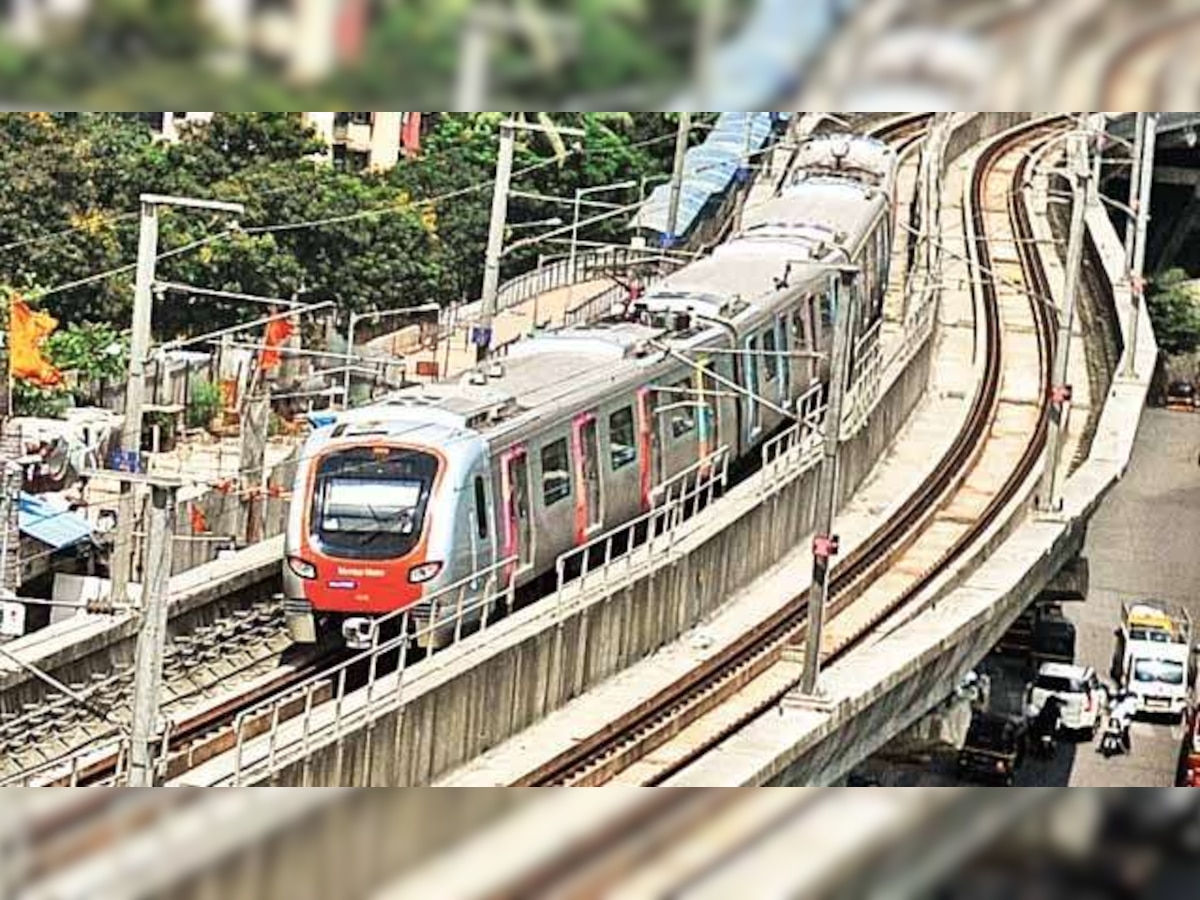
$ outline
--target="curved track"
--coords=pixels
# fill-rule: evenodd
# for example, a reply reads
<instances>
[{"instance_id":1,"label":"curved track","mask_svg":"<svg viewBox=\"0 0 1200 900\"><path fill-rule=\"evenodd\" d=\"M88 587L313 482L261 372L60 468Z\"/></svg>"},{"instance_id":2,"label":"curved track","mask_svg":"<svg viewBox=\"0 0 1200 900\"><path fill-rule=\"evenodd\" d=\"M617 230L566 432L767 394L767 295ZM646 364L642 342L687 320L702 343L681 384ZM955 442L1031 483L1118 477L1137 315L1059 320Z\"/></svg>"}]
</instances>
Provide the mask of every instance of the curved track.
<instances>
[{"instance_id":1,"label":"curved track","mask_svg":"<svg viewBox=\"0 0 1200 900\"><path fill-rule=\"evenodd\" d=\"M884 618L902 608L958 564L1033 476L1045 441L1054 323L1047 304L1026 296L1050 297L1019 191L1030 149L1060 126L1038 123L1018 129L987 147L973 175L971 198L974 252L981 276L977 307L981 314L984 354L981 383L965 423L948 451L905 508L834 571L833 598L823 653L825 665L848 653ZM803 644L807 592L802 592L766 621L664 691L520 779L518 785L590 785L615 780L658 785L699 758L796 689L799 668L790 649ZM1006 346L1024 329L1036 343L1036 384L1020 387L1020 370L1028 360ZM914 557L932 560L897 591L892 576ZM1016 249L1001 257L991 250L994 241ZM961 525L947 543L945 523L957 519ZM881 592L871 590L887 573L890 587ZM742 704L735 715L728 711L741 694ZM982 483L991 486L980 509ZM941 552L928 556L937 542ZM997 466L1006 474L996 481ZM1007 273L1015 265L1017 279Z\"/></svg>"}]
</instances>

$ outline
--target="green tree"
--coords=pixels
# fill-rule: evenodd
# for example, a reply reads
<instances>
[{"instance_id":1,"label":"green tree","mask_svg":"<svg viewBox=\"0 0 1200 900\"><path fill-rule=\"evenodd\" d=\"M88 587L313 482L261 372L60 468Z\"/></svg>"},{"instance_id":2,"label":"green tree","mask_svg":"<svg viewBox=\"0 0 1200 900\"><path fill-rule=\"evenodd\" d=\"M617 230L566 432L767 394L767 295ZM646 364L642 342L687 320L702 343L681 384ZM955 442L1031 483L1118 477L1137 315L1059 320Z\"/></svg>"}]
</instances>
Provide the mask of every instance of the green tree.
<instances>
[{"instance_id":1,"label":"green tree","mask_svg":"<svg viewBox=\"0 0 1200 900\"><path fill-rule=\"evenodd\" d=\"M1161 350L1172 355L1194 352L1200 345L1200 293L1188 273L1182 269L1172 268L1156 276L1153 280L1147 295L1147 307L1153 323L1156 339Z\"/></svg>"}]
</instances>

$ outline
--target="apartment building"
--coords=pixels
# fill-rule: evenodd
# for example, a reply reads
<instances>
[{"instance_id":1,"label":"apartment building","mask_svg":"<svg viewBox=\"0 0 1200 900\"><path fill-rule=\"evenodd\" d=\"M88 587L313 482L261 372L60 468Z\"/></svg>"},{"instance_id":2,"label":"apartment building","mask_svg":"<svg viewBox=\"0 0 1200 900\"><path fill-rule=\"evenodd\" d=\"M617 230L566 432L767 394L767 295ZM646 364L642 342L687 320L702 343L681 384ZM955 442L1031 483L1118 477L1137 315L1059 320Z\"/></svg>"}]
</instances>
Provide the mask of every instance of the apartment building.
<instances>
[{"instance_id":1,"label":"apartment building","mask_svg":"<svg viewBox=\"0 0 1200 900\"><path fill-rule=\"evenodd\" d=\"M384 170L396 165L403 153L418 150L422 116L421 112L301 112L301 119L313 128L326 147L324 156L333 166L351 171ZM139 114L156 134L167 140L178 140L181 125L191 122L206 122L212 118L213 112L150 112Z\"/></svg>"}]
</instances>

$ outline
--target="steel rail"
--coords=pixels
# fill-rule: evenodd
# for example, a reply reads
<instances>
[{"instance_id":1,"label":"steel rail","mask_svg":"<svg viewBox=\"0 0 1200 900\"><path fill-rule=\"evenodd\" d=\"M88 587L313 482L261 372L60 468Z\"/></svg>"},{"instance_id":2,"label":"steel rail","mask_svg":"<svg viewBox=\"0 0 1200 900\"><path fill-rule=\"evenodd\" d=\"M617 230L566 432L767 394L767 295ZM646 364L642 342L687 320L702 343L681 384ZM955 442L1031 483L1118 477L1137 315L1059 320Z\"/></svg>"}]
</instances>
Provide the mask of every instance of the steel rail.
<instances>
[{"instance_id":1,"label":"steel rail","mask_svg":"<svg viewBox=\"0 0 1200 900\"><path fill-rule=\"evenodd\" d=\"M807 592L792 598L779 611L675 683L516 782L520 785L599 784L669 740L671 736L721 702L722 698L765 671L782 657L785 647L801 638ZM896 556L897 548L910 544L977 459L998 403L1002 360L999 309L991 268L982 192L995 163L1014 144L1055 126L1039 121L1013 131L989 145L974 171L972 186L975 247L981 271L986 356L983 381L962 428L941 463L922 484L901 513L891 519L834 571L834 599L831 620L856 600L856 587L873 578ZM876 622L903 606L946 571L980 537L1026 481L1040 457L1044 443L1048 410L1049 368L1054 338L1053 322L1045 303L1032 303L1038 328L1043 398L1035 430L1017 467L971 529L921 578L871 621ZM682 757L659 769L649 783L661 783L779 701L796 686L790 685L754 706L753 711L711 734ZM1037 296L1046 296L1047 283L1030 242L1021 242L1024 266L1032 273ZM1030 229L1023 203L1010 201L1009 213L1015 228L1026 234ZM829 661L845 655L862 639L840 648Z\"/></svg>"}]
</instances>

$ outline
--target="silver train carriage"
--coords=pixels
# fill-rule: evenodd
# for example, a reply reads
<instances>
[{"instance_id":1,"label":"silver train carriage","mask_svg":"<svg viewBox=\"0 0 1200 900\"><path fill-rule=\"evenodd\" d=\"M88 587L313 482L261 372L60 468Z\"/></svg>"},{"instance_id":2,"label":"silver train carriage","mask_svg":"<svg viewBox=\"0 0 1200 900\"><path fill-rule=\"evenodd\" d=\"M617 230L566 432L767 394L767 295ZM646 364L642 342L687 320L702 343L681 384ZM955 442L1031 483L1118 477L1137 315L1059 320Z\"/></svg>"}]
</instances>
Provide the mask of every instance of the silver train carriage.
<instances>
[{"instance_id":1,"label":"silver train carriage","mask_svg":"<svg viewBox=\"0 0 1200 900\"><path fill-rule=\"evenodd\" d=\"M712 253L669 276L620 314L595 324L535 335L512 346L507 356L453 381L411 387L370 406L341 413L311 434L300 455L287 533L283 577L289 626L295 640L312 643L326 633L359 648L371 640L374 617L399 609L413 609L416 618L454 614L454 608L433 612L427 598L442 588L465 581L480 592L495 588L496 578L520 588L554 569L560 556L641 515L655 503L656 488L720 451L735 461L747 456L788 419L782 413L824 376L807 353L828 351L833 315L835 267L851 262L861 268L856 281L864 325L879 314L887 278L893 220L886 178L825 172L795 179L778 196L745 214L743 230ZM495 577L470 580L486 570Z\"/></svg>"}]
</instances>

